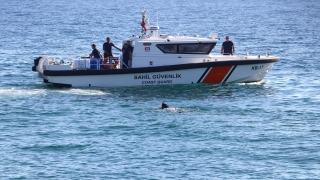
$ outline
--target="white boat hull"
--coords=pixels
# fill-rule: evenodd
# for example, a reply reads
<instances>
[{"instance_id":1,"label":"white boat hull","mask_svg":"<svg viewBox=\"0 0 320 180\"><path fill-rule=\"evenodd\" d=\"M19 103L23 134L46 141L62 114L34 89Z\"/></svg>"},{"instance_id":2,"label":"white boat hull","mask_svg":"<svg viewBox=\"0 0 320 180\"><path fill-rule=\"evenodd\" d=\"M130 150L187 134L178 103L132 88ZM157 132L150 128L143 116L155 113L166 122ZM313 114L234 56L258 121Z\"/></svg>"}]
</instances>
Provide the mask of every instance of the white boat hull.
<instances>
[{"instance_id":1,"label":"white boat hull","mask_svg":"<svg viewBox=\"0 0 320 180\"><path fill-rule=\"evenodd\" d=\"M255 61L245 62L250 64L246 64L235 62L227 62L229 63L220 62L217 65L215 62L207 63L199 63L193 64L194 68L189 65L184 67L178 66L170 66L154 69L156 68L140 68L103 70L45 70L41 71L41 68L37 68L40 77L44 79L47 82L56 86L77 87L110 87L133 86L167 85L180 84L209 83L241 83L261 81L273 66L274 62L266 60L257 60Z\"/></svg>"}]
</instances>

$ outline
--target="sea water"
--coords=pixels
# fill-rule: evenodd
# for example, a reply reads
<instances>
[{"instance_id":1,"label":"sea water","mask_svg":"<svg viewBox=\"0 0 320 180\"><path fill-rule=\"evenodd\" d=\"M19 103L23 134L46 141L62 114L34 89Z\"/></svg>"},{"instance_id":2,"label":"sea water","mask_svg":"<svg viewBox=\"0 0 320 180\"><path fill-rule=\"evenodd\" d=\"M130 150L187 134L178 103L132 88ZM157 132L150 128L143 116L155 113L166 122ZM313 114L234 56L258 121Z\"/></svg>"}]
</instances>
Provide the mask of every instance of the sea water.
<instances>
[{"instance_id":1,"label":"sea water","mask_svg":"<svg viewBox=\"0 0 320 180\"><path fill-rule=\"evenodd\" d=\"M104 1L100 0L90 1L37 1L33 0L25 1L2 1L0 8L0 171L0 179L320 179L320 97L319 28L320 20L319 16L320 2L315 0L250 1L246 0L218 1L207 0L195 1L188 0L154 1ZM146 8L151 24L160 26L160 34L185 35L205 37L212 33L218 33L221 40L212 52L219 53L224 37L228 34L235 45L237 55L263 55L267 52L282 58L261 82L217 85L207 84L151 86L118 88L52 88L43 83L31 69L34 59L41 55L57 57L57 61L86 56L91 53L91 44L96 44L100 52L107 36L111 38L111 42L120 47L124 39L140 33L141 7ZM160 109L163 100L169 105L168 109ZM113 48L114 55L118 56L119 52Z\"/></svg>"}]
</instances>

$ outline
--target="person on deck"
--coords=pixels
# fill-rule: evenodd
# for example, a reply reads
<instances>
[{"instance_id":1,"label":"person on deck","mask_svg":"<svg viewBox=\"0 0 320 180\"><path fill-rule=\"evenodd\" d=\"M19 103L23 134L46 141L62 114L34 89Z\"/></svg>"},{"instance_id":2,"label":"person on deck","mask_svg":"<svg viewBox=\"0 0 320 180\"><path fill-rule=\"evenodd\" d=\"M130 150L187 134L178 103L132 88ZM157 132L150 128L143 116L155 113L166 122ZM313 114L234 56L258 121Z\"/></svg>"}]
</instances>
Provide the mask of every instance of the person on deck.
<instances>
[{"instance_id":1,"label":"person on deck","mask_svg":"<svg viewBox=\"0 0 320 180\"><path fill-rule=\"evenodd\" d=\"M131 51L132 53L134 48L131 44L131 41L130 40L126 40L128 41L124 44L127 44L127 49L128 47ZM122 51L124 51L125 47L123 44Z\"/></svg>"},{"instance_id":2,"label":"person on deck","mask_svg":"<svg viewBox=\"0 0 320 180\"><path fill-rule=\"evenodd\" d=\"M129 62L131 55L132 51L131 53L131 48L129 48L127 43L125 43L123 49L122 54L123 52L123 59L122 68L128 68L129 66Z\"/></svg>"},{"instance_id":3,"label":"person on deck","mask_svg":"<svg viewBox=\"0 0 320 180\"><path fill-rule=\"evenodd\" d=\"M128 67L131 67L132 65L132 60L133 46L131 45L131 41L128 40L127 43L126 43L122 46L122 51L123 53L125 49L129 49L129 56L130 54L129 59L127 66L128 64ZM125 44L127 45L125 48Z\"/></svg>"},{"instance_id":4,"label":"person on deck","mask_svg":"<svg viewBox=\"0 0 320 180\"><path fill-rule=\"evenodd\" d=\"M89 57L92 58L92 57L97 58L102 58L102 55L101 54L97 49L95 44L93 44L91 45L92 49L93 49L91 54L89 54Z\"/></svg>"},{"instance_id":5,"label":"person on deck","mask_svg":"<svg viewBox=\"0 0 320 180\"><path fill-rule=\"evenodd\" d=\"M223 42L221 50L221 54L226 55L231 55L229 54L233 55L235 51L234 45L232 41L229 40L229 36L226 36L226 40L227 41Z\"/></svg>"},{"instance_id":6,"label":"person on deck","mask_svg":"<svg viewBox=\"0 0 320 180\"><path fill-rule=\"evenodd\" d=\"M129 48L132 53L134 48L131 44L131 41L128 40L127 43L128 44L128 48Z\"/></svg>"},{"instance_id":7,"label":"person on deck","mask_svg":"<svg viewBox=\"0 0 320 180\"><path fill-rule=\"evenodd\" d=\"M107 43L106 41L103 45L104 54L104 58L111 57L113 57L112 51L112 47L114 47L120 51L122 50L116 46L111 42L109 41L111 40L110 37L107 37L106 39Z\"/></svg>"}]
</instances>

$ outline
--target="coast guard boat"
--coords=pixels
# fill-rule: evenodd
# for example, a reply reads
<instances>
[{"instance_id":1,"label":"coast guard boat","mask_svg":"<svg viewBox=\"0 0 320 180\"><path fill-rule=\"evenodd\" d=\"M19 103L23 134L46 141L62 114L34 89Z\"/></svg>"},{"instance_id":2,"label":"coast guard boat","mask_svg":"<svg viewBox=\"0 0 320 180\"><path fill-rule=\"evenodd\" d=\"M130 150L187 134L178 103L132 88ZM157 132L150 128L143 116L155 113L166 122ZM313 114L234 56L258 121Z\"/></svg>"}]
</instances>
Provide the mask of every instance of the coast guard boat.
<instances>
[{"instance_id":1,"label":"coast guard boat","mask_svg":"<svg viewBox=\"0 0 320 180\"><path fill-rule=\"evenodd\" d=\"M248 54L242 56L213 54L211 51L216 45L219 39L217 34L210 34L209 37L203 38L197 36L193 37L183 36L174 36L158 33L159 26L153 26L149 25L149 20L146 16L146 11L142 9L141 35L132 37L123 41L123 44L130 40L134 48L132 55L132 62L130 67L126 68L121 68L123 63L122 58L94 59L83 57L77 58L70 60L57 60L51 57L41 56L34 60L34 65L31 70L38 72L38 76L44 80L44 82L59 87L92 87L90 86L103 87L135 86L148 85L181 84L208 83L245 83L261 81L274 65L281 58L274 56L270 56L267 52L265 56L251 56Z\"/></svg>"}]
</instances>

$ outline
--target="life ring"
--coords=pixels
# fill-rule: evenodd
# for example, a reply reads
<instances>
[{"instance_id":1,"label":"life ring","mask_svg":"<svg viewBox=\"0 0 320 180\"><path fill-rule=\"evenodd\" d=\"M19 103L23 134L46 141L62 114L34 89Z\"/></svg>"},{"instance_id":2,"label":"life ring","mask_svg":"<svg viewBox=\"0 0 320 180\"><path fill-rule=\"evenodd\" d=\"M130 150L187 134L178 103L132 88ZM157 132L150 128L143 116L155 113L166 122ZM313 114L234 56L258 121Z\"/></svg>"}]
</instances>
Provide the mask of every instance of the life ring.
<instances>
[{"instance_id":1,"label":"life ring","mask_svg":"<svg viewBox=\"0 0 320 180\"><path fill-rule=\"evenodd\" d=\"M119 62L117 58L113 57L107 57L109 58L104 58L104 59L103 63L105 68L108 69L115 69L117 66ZM107 62L108 59L112 60L115 62L112 64L110 63L109 65Z\"/></svg>"}]
</instances>

